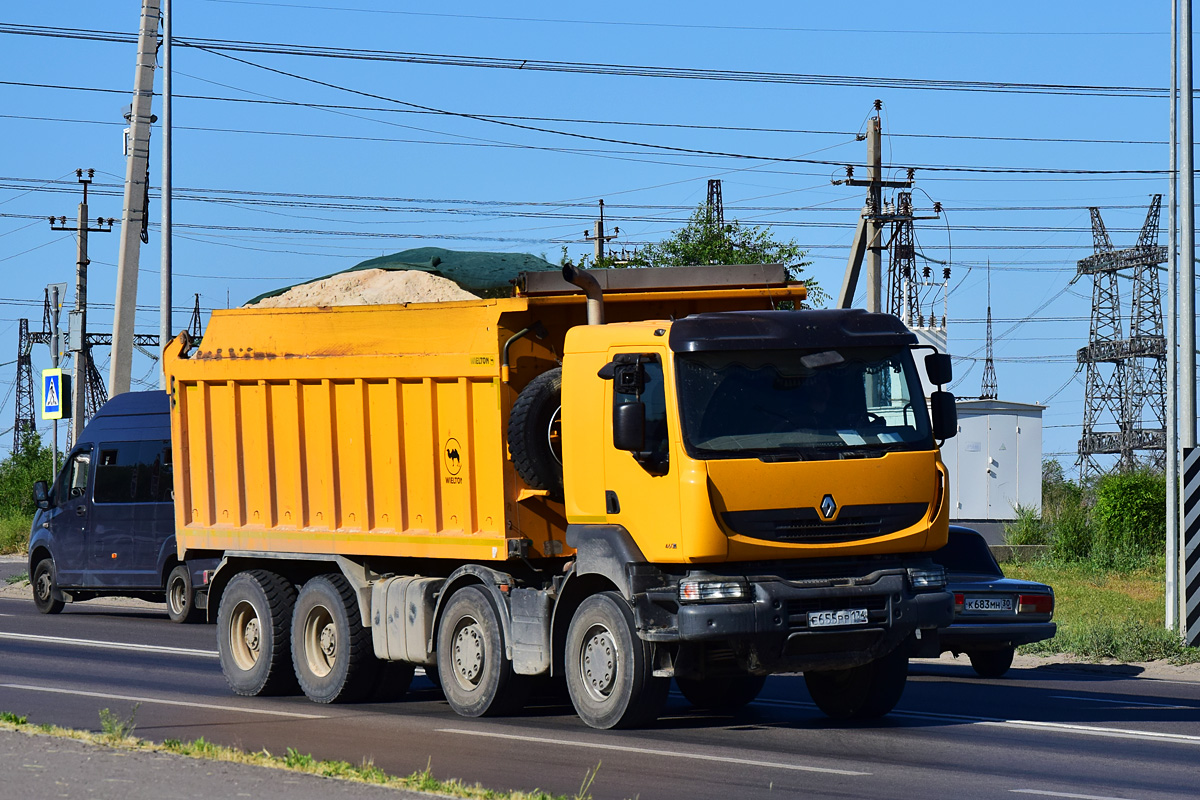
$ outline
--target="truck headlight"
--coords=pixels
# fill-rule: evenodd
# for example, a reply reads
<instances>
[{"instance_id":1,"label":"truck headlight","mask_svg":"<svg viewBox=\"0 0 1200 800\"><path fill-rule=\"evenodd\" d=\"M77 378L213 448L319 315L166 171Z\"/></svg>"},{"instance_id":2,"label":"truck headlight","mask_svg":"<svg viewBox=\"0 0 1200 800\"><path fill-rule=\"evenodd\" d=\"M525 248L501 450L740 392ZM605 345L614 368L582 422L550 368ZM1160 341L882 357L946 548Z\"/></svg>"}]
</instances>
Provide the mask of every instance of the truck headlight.
<instances>
[{"instance_id":1,"label":"truck headlight","mask_svg":"<svg viewBox=\"0 0 1200 800\"><path fill-rule=\"evenodd\" d=\"M911 567L907 569L910 585L915 589L936 589L946 587L946 576L944 568L938 564L931 567Z\"/></svg>"},{"instance_id":2,"label":"truck headlight","mask_svg":"<svg viewBox=\"0 0 1200 800\"><path fill-rule=\"evenodd\" d=\"M681 602L701 603L706 602L721 602L743 600L749 598L749 588L747 583L743 581L714 578L685 578L678 584L678 594Z\"/></svg>"}]
</instances>

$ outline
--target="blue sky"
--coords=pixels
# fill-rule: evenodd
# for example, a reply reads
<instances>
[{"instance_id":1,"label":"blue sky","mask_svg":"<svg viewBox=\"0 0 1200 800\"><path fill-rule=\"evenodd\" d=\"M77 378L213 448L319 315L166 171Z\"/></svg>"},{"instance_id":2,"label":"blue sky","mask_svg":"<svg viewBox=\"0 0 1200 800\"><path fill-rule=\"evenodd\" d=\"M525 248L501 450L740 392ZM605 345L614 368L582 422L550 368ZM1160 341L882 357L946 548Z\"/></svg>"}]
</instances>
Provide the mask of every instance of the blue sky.
<instances>
[{"instance_id":1,"label":"blue sky","mask_svg":"<svg viewBox=\"0 0 1200 800\"><path fill-rule=\"evenodd\" d=\"M947 81L1166 88L1169 78L1169 4L1116 2L895 4L765 3L459 3L441 6L373 0L174 0L176 37L411 53L573 63L827 76L814 80L730 81L320 58L252 52L219 54L192 47L175 48L175 328L183 327L195 292L205 309L235 305L272 288L343 269L369 257L417 246L531 252L558 261L564 245L574 259L592 249L582 238L600 197L621 235L614 245L631 247L667 236L705 196L707 178L721 178L727 217L762 226L809 249L813 275L833 294L839 286L862 193L830 184L841 168L778 158L862 164L866 144L855 141L877 97L883 101L885 164L916 167L918 211L940 200L948 222L921 222L915 238L925 256L953 262L948 331L955 356L983 356L987 261L991 264L1000 398L1019 402L1046 402L1044 450L1071 465L1082 414L1083 374L1073 380L1075 350L1087 343L1090 283L1069 284L1077 260L1093 252L1087 205L1099 205L1117 247L1134 244L1151 193L1166 191L1168 105L1164 97L947 90ZM120 217L122 108L130 102L135 51L132 44L0 33L0 303L0 347L15 351L18 317L40 329L42 288L50 281L73 282L75 244L70 234L52 232L43 217L76 214L75 168L95 168L91 216ZM62 1L50 16L37 4L5 4L3 24L135 33L139 0ZM118 237L93 234L89 322L93 331L110 326ZM154 225L141 259L138 330L157 333L159 237ZM12 425L12 364L0 371L0 431ZM957 394L978 395L983 364L962 361ZM1151 170L1161 174L1059 174L995 172L1002 169ZM139 356L133 375L155 385L154 364ZM519 127L463 116L502 115ZM37 348L34 370L50 365L45 348ZM151 182L159 181L156 130Z\"/></svg>"}]
</instances>

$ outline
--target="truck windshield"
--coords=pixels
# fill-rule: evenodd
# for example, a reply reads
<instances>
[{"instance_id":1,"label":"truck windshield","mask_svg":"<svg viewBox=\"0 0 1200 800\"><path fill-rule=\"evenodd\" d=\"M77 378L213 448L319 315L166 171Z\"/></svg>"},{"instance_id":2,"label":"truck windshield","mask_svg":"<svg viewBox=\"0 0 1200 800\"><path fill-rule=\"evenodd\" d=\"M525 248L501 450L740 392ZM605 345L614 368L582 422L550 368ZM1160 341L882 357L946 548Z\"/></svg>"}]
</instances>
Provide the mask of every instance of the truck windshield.
<instances>
[{"instance_id":1,"label":"truck windshield","mask_svg":"<svg viewBox=\"0 0 1200 800\"><path fill-rule=\"evenodd\" d=\"M910 351L904 346L800 350L720 351L678 354L677 372L684 439L688 453L697 458L734 458L757 457L767 460L791 460L870 457L892 451L933 449L933 440L921 384Z\"/></svg>"}]
</instances>

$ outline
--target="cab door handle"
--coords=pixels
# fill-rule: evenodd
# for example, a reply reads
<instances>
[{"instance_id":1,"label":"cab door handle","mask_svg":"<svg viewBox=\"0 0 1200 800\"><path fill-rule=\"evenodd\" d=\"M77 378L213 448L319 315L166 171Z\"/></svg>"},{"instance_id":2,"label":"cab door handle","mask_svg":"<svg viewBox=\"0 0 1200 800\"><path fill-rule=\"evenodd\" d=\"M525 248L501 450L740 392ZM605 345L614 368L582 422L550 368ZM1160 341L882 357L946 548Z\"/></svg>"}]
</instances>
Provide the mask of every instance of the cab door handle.
<instances>
[{"instance_id":1,"label":"cab door handle","mask_svg":"<svg viewBox=\"0 0 1200 800\"><path fill-rule=\"evenodd\" d=\"M87 512L87 507L80 505L75 507L75 515L81 517L86 516Z\"/></svg>"}]
</instances>

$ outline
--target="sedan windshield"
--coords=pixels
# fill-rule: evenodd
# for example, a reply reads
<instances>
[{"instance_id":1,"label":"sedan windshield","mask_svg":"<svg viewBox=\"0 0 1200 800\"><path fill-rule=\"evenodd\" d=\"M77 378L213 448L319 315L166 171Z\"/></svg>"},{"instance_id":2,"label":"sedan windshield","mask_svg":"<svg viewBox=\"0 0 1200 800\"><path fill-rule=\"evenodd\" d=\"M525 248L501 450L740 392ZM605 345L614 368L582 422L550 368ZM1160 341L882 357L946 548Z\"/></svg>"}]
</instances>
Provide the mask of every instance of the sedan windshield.
<instances>
[{"instance_id":1,"label":"sedan windshield","mask_svg":"<svg viewBox=\"0 0 1200 800\"><path fill-rule=\"evenodd\" d=\"M690 454L700 458L732 458L759 457L765 460L865 457L891 451L932 449L933 441L920 381L909 348L892 346L808 350L718 351L679 354L677 371L685 444Z\"/></svg>"}]
</instances>

